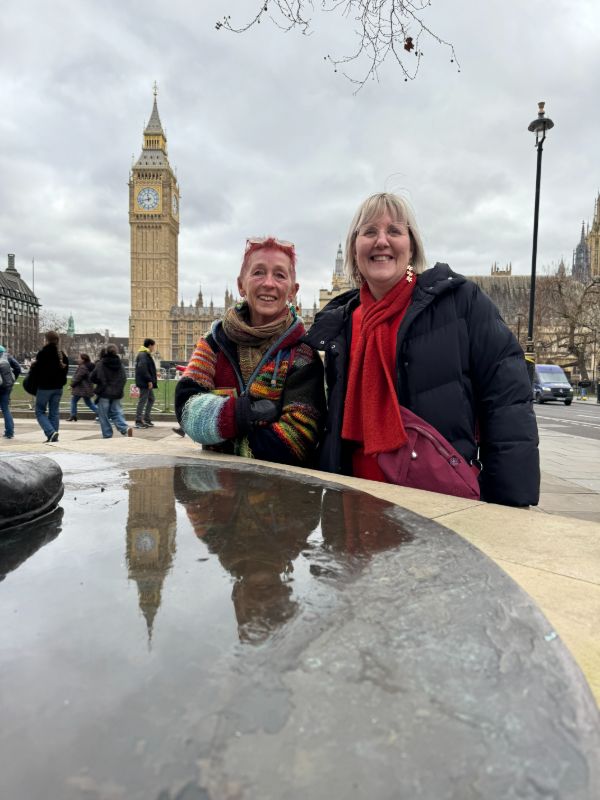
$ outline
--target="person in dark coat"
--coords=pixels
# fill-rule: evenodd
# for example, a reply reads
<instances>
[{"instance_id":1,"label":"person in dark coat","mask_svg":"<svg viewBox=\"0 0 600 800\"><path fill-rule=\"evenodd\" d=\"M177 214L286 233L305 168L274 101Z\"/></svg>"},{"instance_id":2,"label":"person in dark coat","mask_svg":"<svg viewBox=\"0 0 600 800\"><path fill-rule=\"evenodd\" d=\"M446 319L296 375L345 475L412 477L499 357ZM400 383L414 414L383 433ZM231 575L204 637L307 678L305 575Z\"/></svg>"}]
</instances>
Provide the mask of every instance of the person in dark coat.
<instances>
[{"instance_id":1,"label":"person in dark coat","mask_svg":"<svg viewBox=\"0 0 600 800\"><path fill-rule=\"evenodd\" d=\"M64 385L66 384L69 361L67 356L59 347L59 335L54 331L48 331L45 335L46 344L37 354L31 369L34 371L37 387L35 406L35 413L37 421L46 436L46 442L58 442L59 419L59 407Z\"/></svg>"},{"instance_id":2,"label":"person in dark coat","mask_svg":"<svg viewBox=\"0 0 600 800\"><path fill-rule=\"evenodd\" d=\"M81 398L97 419L98 411L97 407L91 399L94 394L94 386L90 379L90 375L94 368L89 355L85 353L80 353L78 360L78 367L71 381L71 393L72 391L70 414L68 421L77 421L77 404Z\"/></svg>"},{"instance_id":3,"label":"person in dark coat","mask_svg":"<svg viewBox=\"0 0 600 800\"><path fill-rule=\"evenodd\" d=\"M155 348L155 340L146 338L136 357L135 366L135 383L139 390L139 398L136 410L136 417L135 424L136 428L143 428L152 427L151 412L155 399L154 391L157 387L157 377L156 366L152 354Z\"/></svg>"},{"instance_id":4,"label":"person in dark coat","mask_svg":"<svg viewBox=\"0 0 600 800\"><path fill-rule=\"evenodd\" d=\"M19 363L7 353L5 346L0 346L0 409L3 415L5 429L3 437L11 440L14 436L14 421L10 409L10 397L15 381L21 373L21 369Z\"/></svg>"},{"instance_id":5,"label":"person in dark coat","mask_svg":"<svg viewBox=\"0 0 600 800\"><path fill-rule=\"evenodd\" d=\"M525 506L538 504L540 479L537 426L533 410L531 387L522 350L492 301L472 282L440 263L426 270L423 246L412 210L404 200L390 193L373 195L361 205L350 226L346 244L346 270L358 287L335 298L317 315L306 341L325 352L328 411L326 431L321 447L320 467L327 471L387 482L377 457L382 453L396 451L408 444L400 407L406 407L435 428L469 465L480 466L479 483L482 500L508 505Z\"/></svg>"},{"instance_id":6,"label":"person in dark coat","mask_svg":"<svg viewBox=\"0 0 600 800\"><path fill-rule=\"evenodd\" d=\"M132 436L132 429L128 426L124 417L120 401L123 397L126 380L126 374L115 344L110 344L101 351L101 356L90 376L90 380L96 385L97 403L98 414L103 438L109 438L113 437L112 424L123 436Z\"/></svg>"}]
</instances>

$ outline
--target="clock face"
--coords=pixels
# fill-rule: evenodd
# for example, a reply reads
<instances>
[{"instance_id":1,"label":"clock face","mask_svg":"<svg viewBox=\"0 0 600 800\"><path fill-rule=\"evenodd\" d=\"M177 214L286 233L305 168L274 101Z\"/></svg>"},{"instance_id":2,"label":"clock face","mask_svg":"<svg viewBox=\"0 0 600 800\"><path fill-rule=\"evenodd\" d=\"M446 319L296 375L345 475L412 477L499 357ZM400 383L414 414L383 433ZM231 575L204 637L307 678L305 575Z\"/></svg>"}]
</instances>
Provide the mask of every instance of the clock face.
<instances>
[{"instance_id":1,"label":"clock face","mask_svg":"<svg viewBox=\"0 0 600 800\"><path fill-rule=\"evenodd\" d=\"M157 208L159 201L159 193L153 188L142 188L137 196L138 205L145 210L151 210Z\"/></svg>"},{"instance_id":2,"label":"clock face","mask_svg":"<svg viewBox=\"0 0 600 800\"><path fill-rule=\"evenodd\" d=\"M144 531L137 534L135 542L135 549L139 552L143 553L147 553L153 550L155 546L155 542L154 538L150 532Z\"/></svg>"},{"instance_id":3,"label":"clock face","mask_svg":"<svg viewBox=\"0 0 600 800\"><path fill-rule=\"evenodd\" d=\"M174 216L177 216L178 212L178 200L177 196L174 194L172 196L172 212Z\"/></svg>"}]
</instances>

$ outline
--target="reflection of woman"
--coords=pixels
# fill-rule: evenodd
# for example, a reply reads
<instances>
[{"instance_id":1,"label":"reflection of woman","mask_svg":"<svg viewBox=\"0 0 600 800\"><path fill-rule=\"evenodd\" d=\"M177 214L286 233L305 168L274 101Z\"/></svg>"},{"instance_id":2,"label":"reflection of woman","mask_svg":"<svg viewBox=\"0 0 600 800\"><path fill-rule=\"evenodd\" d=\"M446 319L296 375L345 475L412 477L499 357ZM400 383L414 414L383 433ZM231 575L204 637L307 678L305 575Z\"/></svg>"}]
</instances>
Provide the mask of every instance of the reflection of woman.
<instances>
[{"instance_id":1,"label":"reflection of woman","mask_svg":"<svg viewBox=\"0 0 600 800\"><path fill-rule=\"evenodd\" d=\"M68 421L77 421L77 404L81 398L96 417L98 413L98 409L91 399L94 393L94 387L90 379L90 375L94 368L89 355L85 353L81 353L78 358L78 367L71 381L71 389L72 393L71 402L70 416Z\"/></svg>"},{"instance_id":2,"label":"reflection of woman","mask_svg":"<svg viewBox=\"0 0 600 800\"><path fill-rule=\"evenodd\" d=\"M248 240L238 282L242 302L227 310L222 321L214 324L210 333L200 340L183 376L177 384L175 398L176 412L183 431L195 441L220 451L282 463L305 464L310 462L317 444L320 418L324 407L322 364L316 352L300 340L305 333L302 321L296 317L293 301L298 290L295 271L296 257L293 244L271 238Z\"/></svg>"},{"instance_id":3,"label":"reflection of woman","mask_svg":"<svg viewBox=\"0 0 600 800\"><path fill-rule=\"evenodd\" d=\"M326 376L329 394L329 410L320 462L323 469L383 481L387 480L376 456L406 447L407 439L400 406L408 408L436 429L470 465L479 459L483 467L479 479L482 499L520 507L539 502L539 468L537 427L531 404L531 389L521 348L489 298L474 284L441 263L423 272L425 261L422 242L413 213L404 200L394 195L385 193L372 196L361 204L351 224L346 243L346 270L359 288L332 300L316 318L307 339L326 353Z\"/></svg>"},{"instance_id":4,"label":"reflection of woman","mask_svg":"<svg viewBox=\"0 0 600 800\"><path fill-rule=\"evenodd\" d=\"M307 538L319 524L321 499L320 491L308 494L309 485L287 480L282 491L272 491L277 478L194 466L184 466L175 470L175 496L184 506L196 534L218 558L222 566L236 579L231 593L241 641L261 642L275 629L293 616L297 608L291 581L294 561L306 545Z\"/></svg>"}]
</instances>

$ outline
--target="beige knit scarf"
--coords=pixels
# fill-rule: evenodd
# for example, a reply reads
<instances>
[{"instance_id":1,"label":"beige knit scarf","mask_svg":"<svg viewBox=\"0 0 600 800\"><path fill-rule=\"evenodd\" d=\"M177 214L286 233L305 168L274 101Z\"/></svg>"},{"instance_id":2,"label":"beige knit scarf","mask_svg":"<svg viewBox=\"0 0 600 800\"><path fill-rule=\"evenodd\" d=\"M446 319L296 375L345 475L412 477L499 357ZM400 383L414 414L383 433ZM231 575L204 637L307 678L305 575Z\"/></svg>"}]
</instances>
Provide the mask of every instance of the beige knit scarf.
<instances>
[{"instance_id":1,"label":"beige knit scarf","mask_svg":"<svg viewBox=\"0 0 600 800\"><path fill-rule=\"evenodd\" d=\"M251 326L249 319L249 305L245 302L228 309L223 318L223 329L228 338L237 345L240 368L243 380L247 382L259 363L263 355L269 348L290 326L295 321L290 309L285 316L265 325L259 326Z\"/></svg>"}]
</instances>

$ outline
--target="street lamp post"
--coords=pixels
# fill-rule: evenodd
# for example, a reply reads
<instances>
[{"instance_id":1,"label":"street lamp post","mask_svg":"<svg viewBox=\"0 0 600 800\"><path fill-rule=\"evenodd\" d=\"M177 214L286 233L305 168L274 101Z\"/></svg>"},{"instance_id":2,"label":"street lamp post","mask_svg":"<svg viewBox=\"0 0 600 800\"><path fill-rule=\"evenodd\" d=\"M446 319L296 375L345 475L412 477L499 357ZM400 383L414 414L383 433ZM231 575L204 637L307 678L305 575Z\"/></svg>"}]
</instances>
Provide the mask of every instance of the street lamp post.
<instances>
[{"instance_id":1,"label":"street lamp post","mask_svg":"<svg viewBox=\"0 0 600 800\"><path fill-rule=\"evenodd\" d=\"M536 272L539 207L542 156L543 146L546 136L546 131L554 127L553 121L545 116L545 102L538 102L538 117L529 124L528 130L535 133L536 139L535 146L537 150L536 188L535 192L534 219L531 275L528 329L527 341L525 353L529 372L532 379L535 365L535 347L533 337L535 302Z\"/></svg>"},{"instance_id":2,"label":"street lamp post","mask_svg":"<svg viewBox=\"0 0 600 800\"><path fill-rule=\"evenodd\" d=\"M526 315L522 313L518 313L517 316L517 339L520 345L521 327L521 321L525 316Z\"/></svg>"},{"instance_id":3,"label":"street lamp post","mask_svg":"<svg viewBox=\"0 0 600 800\"><path fill-rule=\"evenodd\" d=\"M129 374L131 378L133 375L134 350L135 346L135 323L131 321L130 328L130 340L129 344L130 348Z\"/></svg>"}]
</instances>

